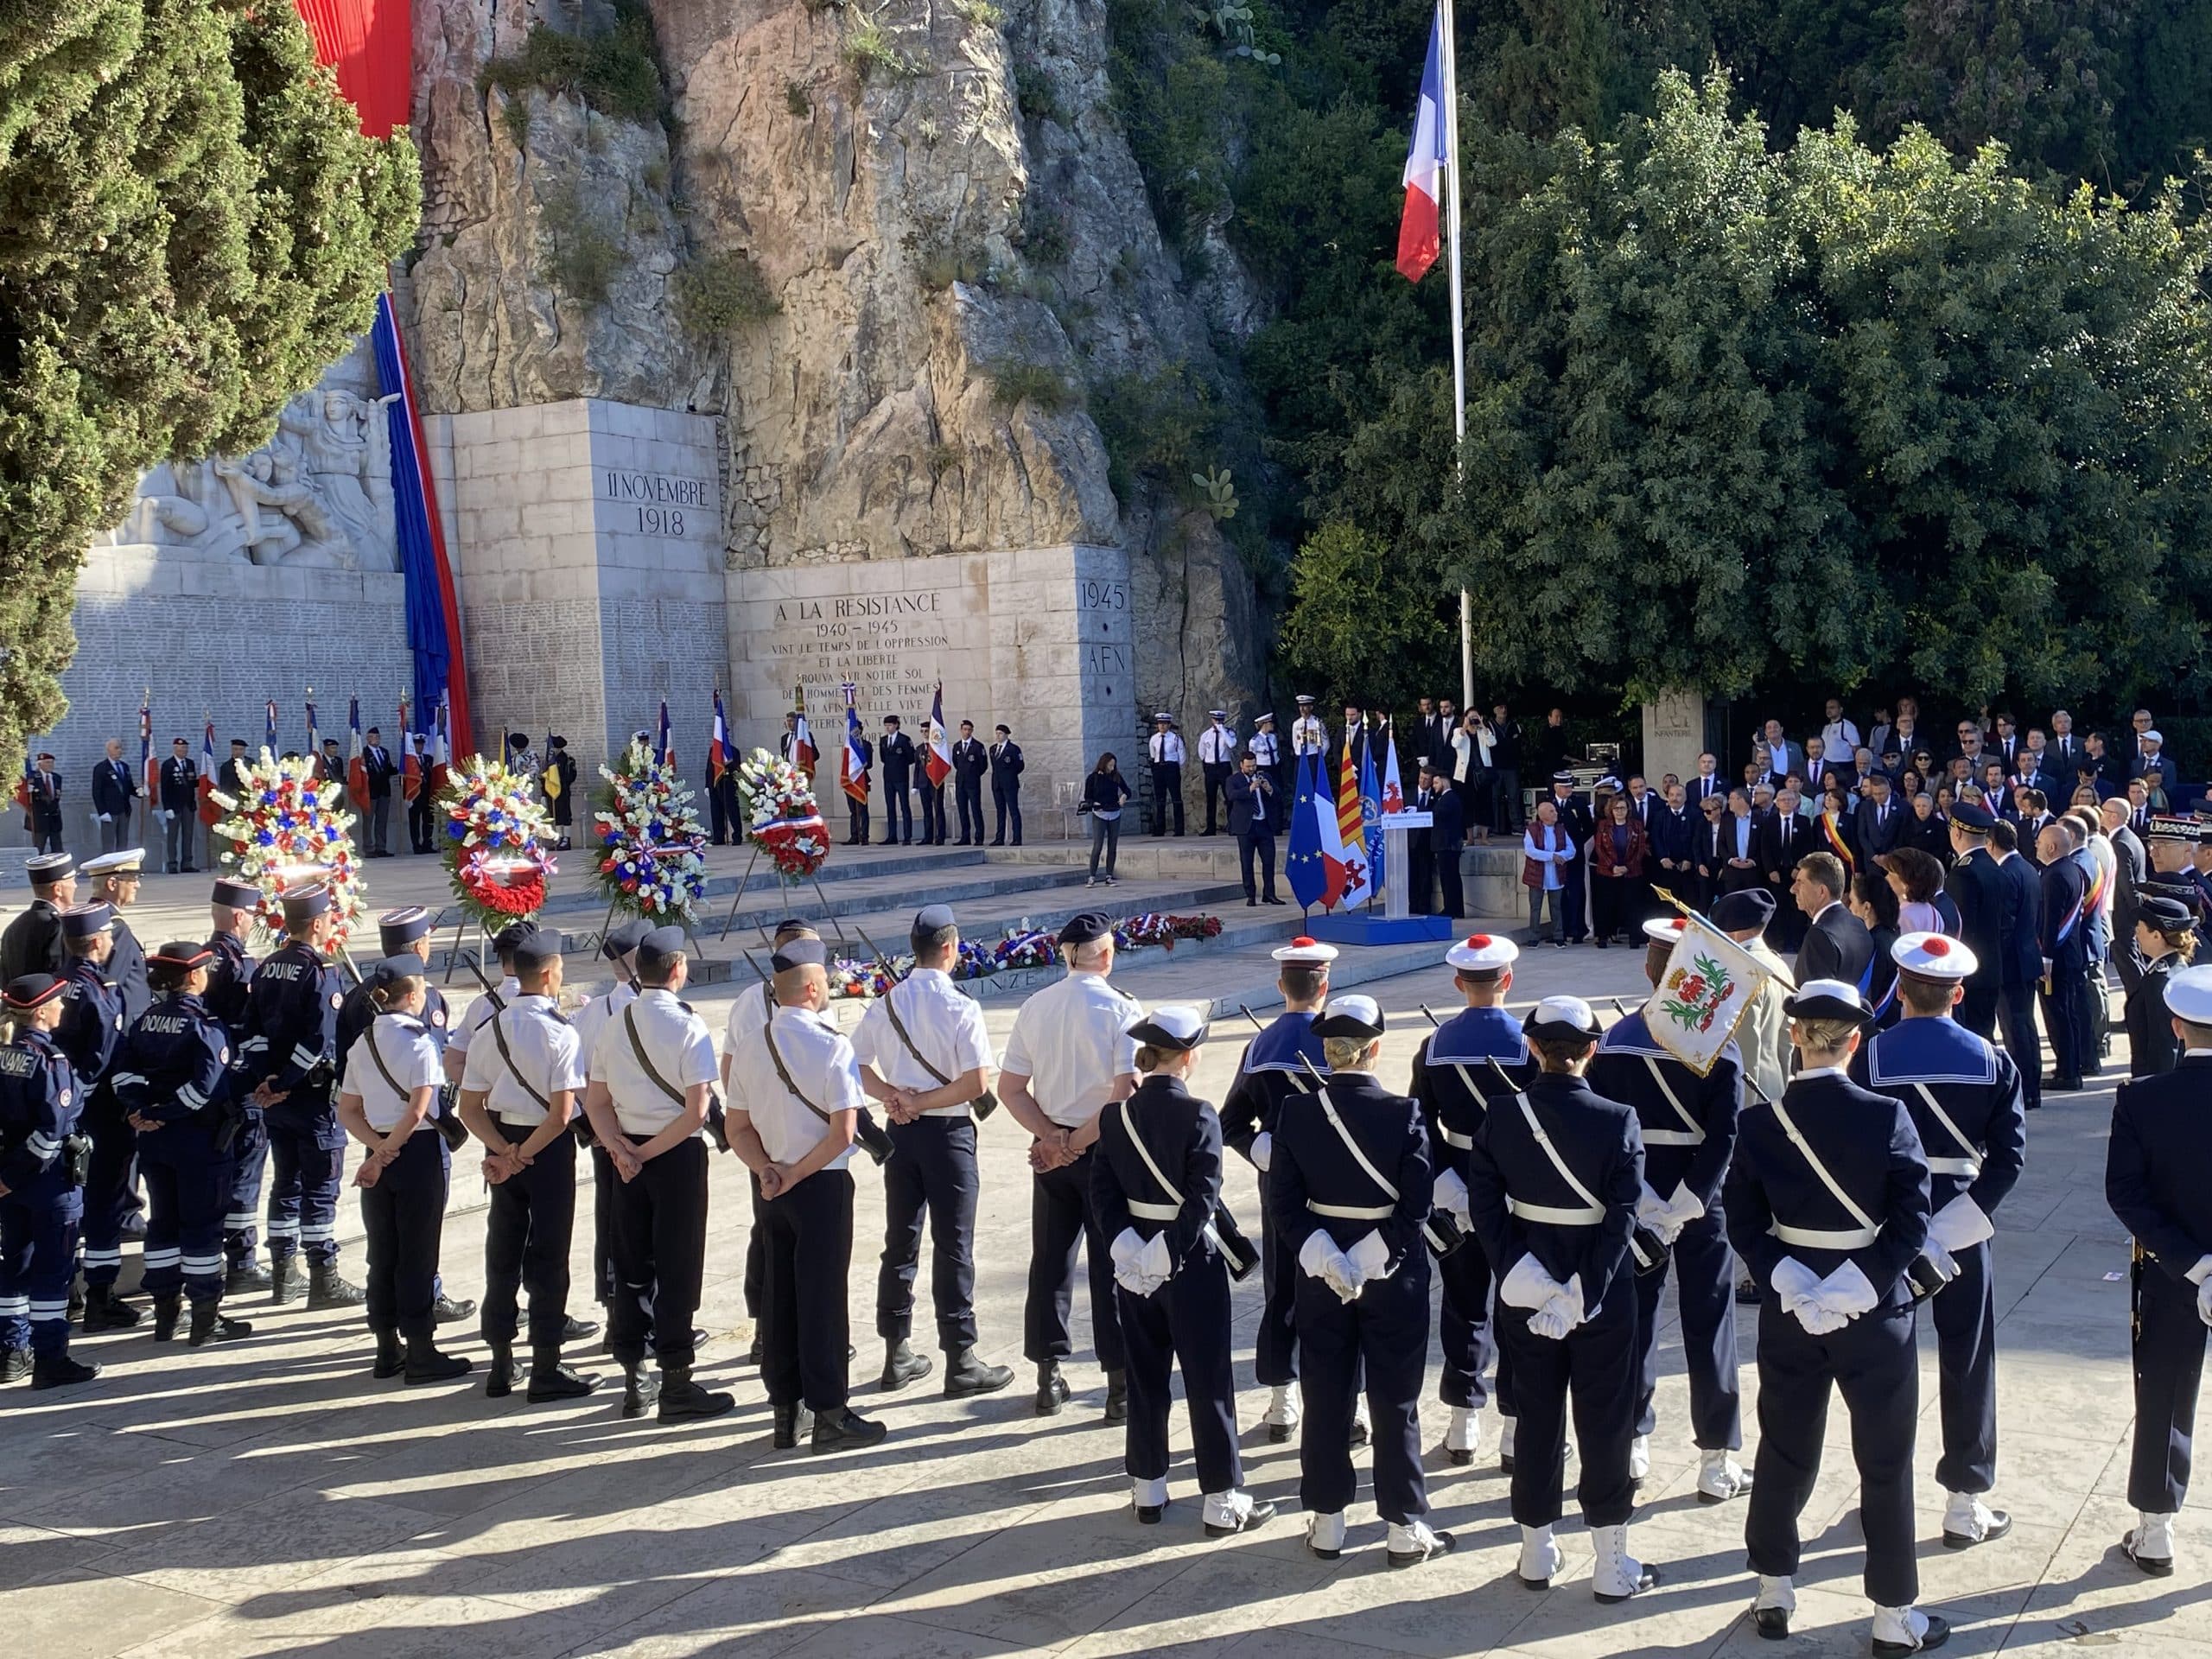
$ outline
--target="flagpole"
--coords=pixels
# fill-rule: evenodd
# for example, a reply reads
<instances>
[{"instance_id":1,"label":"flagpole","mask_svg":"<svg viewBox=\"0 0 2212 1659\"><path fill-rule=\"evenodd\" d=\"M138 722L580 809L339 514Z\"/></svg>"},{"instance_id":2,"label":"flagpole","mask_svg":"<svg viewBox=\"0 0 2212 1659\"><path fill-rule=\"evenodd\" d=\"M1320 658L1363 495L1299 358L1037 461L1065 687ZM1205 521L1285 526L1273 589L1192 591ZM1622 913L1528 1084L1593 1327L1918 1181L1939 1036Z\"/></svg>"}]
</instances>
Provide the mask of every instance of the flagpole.
<instances>
[{"instance_id":1,"label":"flagpole","mask_svg":"<svg viewBox=\"0 0 2212 1659\"><path fill-rule=\"evenodd\" d=\"M1461 203L1459 163L1454 0L1440 0L1443 116L1446 156L1446 208L1448 225L1450 303L1454 383L1455 445L1455 484L1463 479L1465 423L1465 374L1460 227ZM1459 592L1459 625L1462 664L1462 710L1474 707L1471 593L1464 586Z\"/></svg>"}]
</instances>

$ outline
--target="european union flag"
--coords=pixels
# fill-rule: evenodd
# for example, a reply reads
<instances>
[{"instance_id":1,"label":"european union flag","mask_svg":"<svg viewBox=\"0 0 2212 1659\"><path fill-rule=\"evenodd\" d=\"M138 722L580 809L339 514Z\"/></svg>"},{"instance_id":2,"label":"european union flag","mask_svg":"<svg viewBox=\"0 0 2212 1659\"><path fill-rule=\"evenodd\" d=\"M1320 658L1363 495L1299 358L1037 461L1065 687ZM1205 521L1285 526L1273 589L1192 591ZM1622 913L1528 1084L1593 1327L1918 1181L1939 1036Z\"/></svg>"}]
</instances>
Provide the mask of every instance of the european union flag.
<instances>
[{"instance_id":1,"label":"european union flag","mask_svg":"<svg viewBox=\"0 0 2212 1659\"><path fill-rule=\"evenodd\" d=\"M1328 887L1328 873L1321 854L1321 840L1316 812L1320 787L1320 755L1309 753L1299 758L1285 872L1293 895L1302 909L1309 911L1322 901ZM1325 810L1334 812L1333 801L1329 801Z\"/></svg>"}]
</instances>

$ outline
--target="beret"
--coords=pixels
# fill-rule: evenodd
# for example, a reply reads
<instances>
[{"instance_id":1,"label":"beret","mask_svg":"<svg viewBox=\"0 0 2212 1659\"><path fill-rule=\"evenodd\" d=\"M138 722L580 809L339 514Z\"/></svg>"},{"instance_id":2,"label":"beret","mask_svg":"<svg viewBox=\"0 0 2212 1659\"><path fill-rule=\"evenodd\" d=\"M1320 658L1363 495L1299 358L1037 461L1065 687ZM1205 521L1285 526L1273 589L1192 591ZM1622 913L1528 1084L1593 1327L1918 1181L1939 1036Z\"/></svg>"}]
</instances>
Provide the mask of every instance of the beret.
<instances>
[{"instance_id":1,"label":"beret","mask_svg":"<svg viewBox=\"0 0 2212 1659\"><path fill-rule=\"evenodd\" d=\"M563 939L557 931L549 928L533 929L512 945L512 958L518 970L533 972L540 970L563 954Z\"/></svg>"},{"instance_id":2,"label":"beret","mask_svg":"<svg viewBox=\"0 0 2212 1659\"><path fill-rule=\"evenodd\" d=\"M1084 912L1073 916L1063 925L1058 936L1058 943L1064 946L1077 946L1090 944L1111 934L1112 925L1110 919L1100 912Z\"/></svg>"},{"instance_id":3,"label":"beret","mask_svg":"<svg viewBox=\"0 0 2212 1659\"><path fill-rule=\"evenodd\" d=\"M632 917L607 930L602 943L601 949L602 955L611 959L632 953L637 950L650 928L643 919Z\"/></svg>"},{"instance_id":4,"label":"beret","mask_svg":"<svg viewBox=\"0 0 2212 1659\"><path fill-rule=\"evenodd\" d=\"M825 967L828 960L827 946L819 939L813 938L798 938L791 940L771 956L770 963L772 972L781 973L792 969L808 966Z\"/></svg>"},{"instance_id":5,"label":"beret","mask_svg":"<svg viewBox=\"0 0 2212 1659\"><path fill-rule=\"evenodd\" d=\"M1775 912L1776 905L1772 895L1761 887L1721 895L1712 906L1711 920L1719 930L1731 933L1764 926Z\"/></svg>"}]
</instances>

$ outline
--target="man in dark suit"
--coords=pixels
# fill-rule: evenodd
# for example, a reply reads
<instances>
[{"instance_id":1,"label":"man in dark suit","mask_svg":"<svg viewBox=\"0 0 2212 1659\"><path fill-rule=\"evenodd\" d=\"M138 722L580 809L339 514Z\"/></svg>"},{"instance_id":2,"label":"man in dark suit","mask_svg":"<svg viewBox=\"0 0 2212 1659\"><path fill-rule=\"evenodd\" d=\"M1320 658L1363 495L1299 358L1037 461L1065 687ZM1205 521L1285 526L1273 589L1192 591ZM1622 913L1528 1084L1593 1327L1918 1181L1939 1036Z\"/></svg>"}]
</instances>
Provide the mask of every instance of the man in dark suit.
<instances>
[{"instance_id":1,"label":"man in dark suit","mask_svg":"<svg viewBox=\"0 0 2212 1659\"><path fill-rule=\"evenodd\" d=\"M1717 841L1718 859L1712 872L1715 894L1732 893L1762 885L1758 860L1760 821L1754 816L1750 791L1738 787L1727 797L1727 812L1720 818Z\"/></svg>"},{"instance_id":2,"label":"man in dark suit","mask_svg":"<svg viewBox=\"0 0 2212 1659\"><path fill-rule=\"evenodd\" d=\"M2082 861L2071 856L2081 845L2078 828L2065 818L2053 818L2043 828L2041 842L2040 910L2038 931L2044 1020L2053 1049L2053 1071L2044 1082L2044 1089L2067 1092L2081 1090L2093 1053L2084 1054L2082 1039L2087 1029L2088 878Z\"/></svg>"},{"instance_id":3,"label":"man in dark suit","mask_svg":"<svg viewBox=\"0 0 2212 1659\"><path fill-rule=\"evenodd\" d=\"M1007 844L1009 823L1011 819L1011 845L1019 846L1022 843L1022 823L1020 803L1020 779L1026 765L1020 748L1012 740L1009 727L1001 722L995 729L996 741L988 752L991 784L995 815L995 832L991 846Z\"/></svg>"},{"instance_id":4,"label":"man in dark suit","mask_svg":"<svg viewBox=\"0 0 2212 1659\"><path fill-rule=\"evenodd\" d=\"M1702 753L1698 756L1696 773L1685 784L1687 804L1693 810L1701 811L1704 802L1708 797L1717 795L1725 798L1729 791L1729 785L1718 772L1716 757L1710 753Z\"/></svg>"},{"instance_id":5,"label":"man in dark suit","mask_svg":"<svg viewBox=\"0 0 2212 1659\"><path fill-rule=\"evenodd\" d=\"M124 759L122 745L118 740L108 740L104 758L93 768L92 788L92 806L99 817L102 851L116 851L135 845L130 832L134 802L142 792L132 766Z\"/></svg>"},{"instance_id":6,"label":"man in dark suit","mask_svg":"<svg viewBox=\"0 0 2212 1659\"><path fill-rule=\"evenodd\" d=\"M1522 826L1522 805L1520 780L1524 753L1523 740L1518 721L1510 717L1506 703L1495 703L1489 724L1492 737L1491 756L1493 808L1491 828L1499 834L1519 833Z\"/></svg>"},{"instance_id":7,"label":"man in dark suit","mask_svg":"<svg viewBox=\"0 0 2212 1659\"><path fill-rule=\"evenodd\" d=\"M1964 995L1956 1012L1959 1023L1986 1039L1993 1040L1997 1029L2005 965L2002 925L2009 887L1989 846L1995 818L1983 805L1963 802L1953 809L1949 835L1955 861L1945 876L1945 891L1950 894L1961 917L1961 937L1977 959L1976 970L1966 979Z\"/></svg>"},{"instance_id":8,"label":"man in dark suit","mask_svg":"<svg viewBox=\"0 0 2212 1659\"><path fill-rule=\"evenodd\" d=\"M2028 1109L2040 1109L2042 1090L2041 1040L2036 1020L2036 991L2042 975L2040 877L2035 866L2020 854L2018 826L2000 817L1990 827L1990 848L1998 867L2005 898L1999 917L2001 975L1999 1019L2002 1044L2021 1074Z\"/></svg>"},{"instance_id":9,"label":"man in dark suit","mask_svg":"<svg viewBox=\"0 0 2212 1659\"><path fill-rule=\"evenodd\" d=\"M194 873L194 849L197 838L198 769L185 737L174 738L171 754L162 760L159 775L159 804L168 817L164 827L164 862L166 873Z\"/></svg>"},{"instance_id":10,"label":"man in dark suit","mask_svg":"<svg viewBox=\"0 0 2212 1659\"><path fill-rule=\"evenodd\" d=\"M883 732L876 747L882 765L886 830L885 844L912 844L914 837L912 799L909 793L917 764L917 753L913 740L901 730L899 717L893 714L883 718Z\"/></svg>"},{"instance_id":11,"label":"man in dark suit","mask_svg":"<svg viewBox=\"0 0 2212 1659\"><path fill-rule=\"evenodd\" d=\"M1460 871L1460 855L1465 844L1465 804L1457 792L1446 785L1432 791L1433 824L1427 834L1429 853L1441 894L1441 914L1456 918L1466 913Z\"/></svg>"},{"instance_id":12,"label":"man in dark suit","mask_svg":"<svg viewBox=\"0 0 2212 1659\"><path fill-rule=\"evenodd\" d=\"M1777 798L1776 810L1760 826L1755 842L1758 866L1767 889L1777 899L1776 915L1768 930L1768 944L1778 953L1795 952L1802 942L1806 925L1804 913L1794 905L1782 902L1788 893L1789 876L1803 856L1815 849L1815 826L1797 810L1799 801L1795 791L1786 789Z\"/></svg>"},{"instance_id":13,"label":"man in dark suit","mask_svg":"<svg viewBox=\"0 0 2212 1659\"><path fill-rule=\"evenodd\" d=\"M1731 851L1732 837L1726 794L1708 793L1701 804L1700 821L1694 829L1693 868L1697 878L1697 905L1707 911L1723 891L1721 880Z\"/></svg>"},{"instance_id":14,"label":"man in dark suit","mask_svg":"<svg viewBox=\"0 0 2212 1659\"><path fill-rule=\"evenodd\" d=\"M2051 715L2051 737L2046 753L2045 770L2063 779L2068 789L2073 787L2078 767L2088 759L2082 738L2075 733L2072 716L2069 711L2058 709Z\"/></svg>"},{"instance_id":15,"label":"man in dark suit","mask_svg":"<svg viewBox=\"0 0 2212 1659\"><path fill-rule=\"evenodd\" d=\"M2111 955L2125 992L2132 994L2142 977L2142 963L2135 947L2135 926L2140 913L2141 889L2150 873L2147 849L2130 825L2127 802L2113 798L2102 803L2099 815L2114 859Z\"/></svg>"},{"instance_id":16,"label":"man in dark suit","mask_svg":"<svg viewBox=\"0 0 2212 1659\"><path fill-rule=\"evenodd\" d=\"M379 728L368 728L362 757L369 801L366 856L388 857L392 855L389 846L391 810L394 781L401 771L391 751L382 744Z\"/></svg>"},{"instance_id":17,"label":"man in dark suit","mask_svg":"<svg viewBox=\"0 0 2212 1659\"><path fill-rule=\"evenodd\" d=\"M1797 906L1810 920L1807 934L1796 958L1794 972L1798 985L1816 979L1834 980L1859 988L1863 996L1873 958L1873 943L1867 928L1842 903L1847 884L1841 861L1828 852L1812 852L1801 858L1795 868L1791 893Z\"/></svg>"},{"instance_id":18,"label":"man in dark suit","mask_svg":"<svg viewBox=\"0 0 2212 1659\"><path fill-rule=\"evenodd\" d=\"M1856 810L1857 842L1862 864L1870 867L1877 858L1894 850L1899 843L1908 814L1892 798L1890 780L1885 773L1876 770L1866 775L1861 785L1865 791Z\"/></svg>"},{"instance_id":19,"label":"man in dark suit","mask_svg":"<svg viewBox=\"0 0 2212 1659\"><path fill-rule=\"evenodd\" d=\"M1432 908L1435 886L1435 868L1429 829L1409 830L1407 839L1409 878L1408 906L1414 914L1435 913ZM1432 813L1436 793L1450 788L1449 780L1438 778L1429 762L1424 760L1417 764L1416 791L1408 803L1410 811Z\"/></svg>"},{"instance_id":20,"label":"man in dark suit","mask_svg":"<svg viewBox=\"0 0 2212 1659\"><path fill-rule=\"evenodd\" d=\"M959 737L950 747L957 811L959 825L958 845L982 845L984 840L982 799L982 783L990 770L990 760L984 745L976 737L973 721L963 720L959 725Z\"/></svg>"},{"instance_id":21,"label":"man in dark suit","mask_svg":"<svg viewBox=\"0 0 2212 1659\"><path fill-rule=\"evenodd\" d=\"M1229 830L1237 840L1242 881L1249 906L1281 904L1274 886L1274 849L1276 830L1282 814L1274 799L1273 780L1260 770L1249 750L1240 757L1236 769L1224 785ZM1260 872L1259 884L1255 886L1255 864Z\"/></svg>"},{"instance_id":22,"label":"man in dark suit","mask_svg":"<svg viewBox=\"0 0 2212 1659\"><path fill-rule=\"evenodd\" d=\"M1649 833L1653 885L1668 888L1683 903L1695 906L1700 902L1694 868L1699 835L1703 827L1700 816L1688 806L1683 785L1676 782L1667 790L1664 801L1653 814Z\"/></svg>"},{"instance_id":23,"label":"man in dark suit","mask_svg":"<svg viewBox=\"0 0 2212 1659\"><path fill-rule=\"evenodd\" d=\"M2024 742L2011 713L1999 713L1994 718L1994 736L1991 746L1994 752L2002 758L2009 772L2015 766Z\"/></svg>"}]
</instances>

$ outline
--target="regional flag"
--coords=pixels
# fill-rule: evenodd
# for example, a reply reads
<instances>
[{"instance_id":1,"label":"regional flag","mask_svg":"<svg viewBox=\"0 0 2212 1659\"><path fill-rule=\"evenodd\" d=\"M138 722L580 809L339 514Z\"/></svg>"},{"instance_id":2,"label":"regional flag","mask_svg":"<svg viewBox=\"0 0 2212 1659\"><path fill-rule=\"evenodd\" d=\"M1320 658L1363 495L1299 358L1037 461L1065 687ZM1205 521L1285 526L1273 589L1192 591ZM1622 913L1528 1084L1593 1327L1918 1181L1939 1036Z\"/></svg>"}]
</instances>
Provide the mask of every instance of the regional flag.
<instances>
[{"instance_id":1,"label":"regional flag","mask_svg":"<svg viewBox=\"0 0 2212 1659\"><path fill-rule=\"evenodd\" d=\"M937 685L925 732L925 771L931 787L941 787L952 772L952 765L948 738L942 713L942 684L940 681Z\"/></svg>"},{"instance_id":2,"label":"regional flag","mask_svg":"<svg viewBox=\"0 0 2212 1659\"><path fill-rule=\"evenodd\" d=\"M1380 821L1382 810L1379 788L1374 764L1374 745L1370 740L1361 762L1359 790L1361 843L1365 849L1369 866L1367 895L1370 899L1382 888L1385 880L1384 833Z\"/></svg>"},{"instance_id":3,"label":"regional flag","mask_svg":"<svg viewBox=\"0 0 2212 1659\"><path fill-rule=\"evenodd\" d=\"M1438 258L1441 249L1440 226L1448 150L1442 67L1442 17L1440 5L1433 16L1413 137L1402 176L1405 193L1395 264L1398 270L1410 281L1418 282Z\"/></svg>"},{"instance_id":4,"label":"regional flag","mask_svg":"<svg viewBox=\"0 0 2212 1659\"><path fill-rule=\"evenodd\" d=\"M264 747L272 760L277 754L277 705L273 698L266 702L265 711Z\"/></svg>"},{"instance_id":5,"label":"regional flag","mask_svg":"<svg viewBox=\"0 0 2212 1659\"><path fill-rule=\"evenodd\" d=\"M1383 732L1384 760L1381 780L1381 810L1386 814L1402 813L1407 810L1392 728L1386 726Z\"/></svg>"},{"instance_id":6,"label":"regional flag","mask_svg":"<svg viewBox=\"0 0 2212 1659\"><path fill-rule=\"evenodd\" d=\"M1774 976L1770 969L1700 915L1686 912L1675 924L1679 934L1657 986L1642 1008L1649 1031L1661 1046L1700 1077L1707 1076L1733 1038L1738 1026Z\"/></svg>"},{"instance_id":7,"label":"regional flag","mask_svg":"<svg viewBox=\"0 0 2212 1659\"><path fill-rule=\"evenodd\" d=\"M708 756L708 768L710 785L716 784L728 768L731 759L727 722L721 694L717 687L714 692L712 732Z\"/></svg>"},{"instance_id":8,"label":"regional flag","mask_svg":"<svg viewBox=\"0 0 2212 1659\"><path fill-rule=\"evenodd\" d=\"M660 764L673 768L675 762L670 718L667 702L664 696L660 702L656 753Z\"/></svg>"},{"instance_id":9,"label":"regional flag","mask_svg":"<svg viewBox=\"0 0 2212 1659\"><path fill-rule=\"evenodd\" d=\"M1364 820L1359 778L1354 768L1351 743L1348 735L1343 746L1334 804L1333 830L1336 857L1342 868L1342 883L1335 901L1347 905L1370 894L1370 873L1365 855ZM1326 857L1330 848L1325 839L1324 851Z\"/></svg>"},{"instance_id":10,"label":"regional flag","mask_svg":"<svg viewBox=\"0 0 2212 1659\"><path fill-rule=\"evenodd\" d=\"M792 744L791 764L811 780L818 757L818 751L812 737L806 711L804 686L801 683L794 687L794 710L798 717Z\"/></svg>"},{"instance_id":11,"label":"regional flag","mask_svg":"<svg viewBox=\"0 0 2212 1659\"><path fill-rule=\"evenodd\" d=\"M845 741L841 753L840 781L842 791L853 799L865 805L869 798L870 778L868 770L868 753L855 705L856 683L846 681L842 687L847 703L847 721Z\"/></svg>"},{"instance_id":12,"label":"regional flag","mask_svg":"<svg viewBox=\"0 0 2212 1659\"><path fill-rule=\"evenodd\" d=\"M365 813L368 808L369 796L362 732L360 725L358 695L349 699L349 741L347 770L347 794L358 810Z\"/></svg>"},{"instance_id":13,"label":"regional flag","mask_svg":"<svg viewBox=\"0 0 2212 1659\"><path fill-rule=\"evenodd\" d=\"M219 771L213 737L214 725L210 717L204 725L200 773L197 786L197 815L201 823L212 827L222 817L222 809L212 799Z\"/></svg>"}]
</instances>

